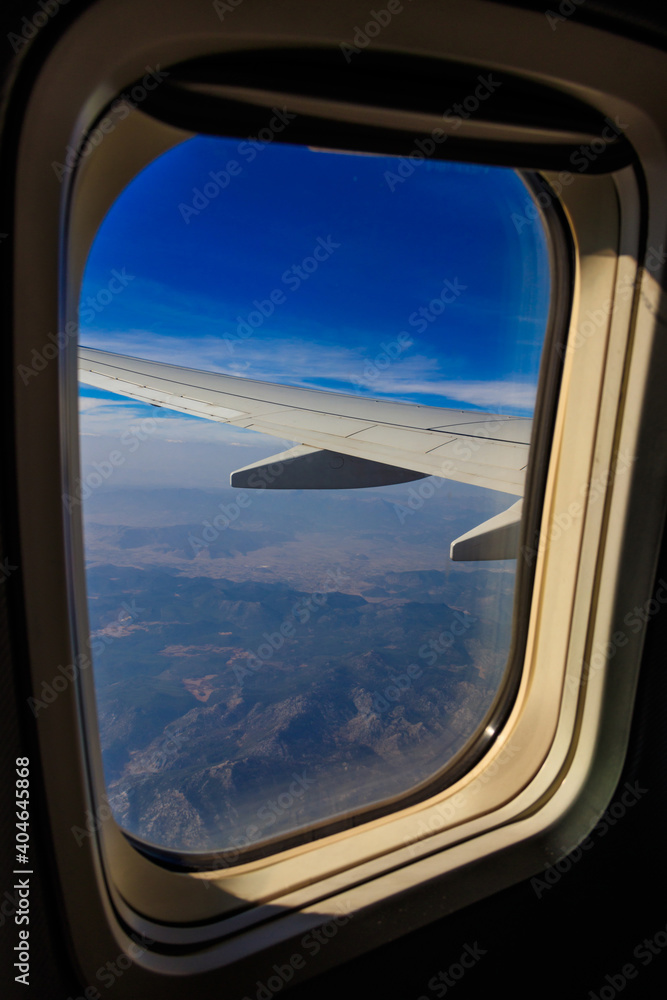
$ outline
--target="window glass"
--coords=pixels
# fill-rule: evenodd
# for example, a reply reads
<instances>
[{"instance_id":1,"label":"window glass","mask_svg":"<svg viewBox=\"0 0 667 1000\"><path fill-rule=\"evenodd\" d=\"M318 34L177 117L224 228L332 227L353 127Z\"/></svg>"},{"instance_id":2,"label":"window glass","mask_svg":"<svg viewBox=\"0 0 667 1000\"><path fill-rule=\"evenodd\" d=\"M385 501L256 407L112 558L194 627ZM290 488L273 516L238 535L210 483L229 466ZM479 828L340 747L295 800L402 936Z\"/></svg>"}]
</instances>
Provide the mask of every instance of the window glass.
<instances>
[{"instance_id":1,"label":"window glass","mask_svg":"<svg viewBox=\"0 0 667 1000\"><path fill-rule=\"evenodd\" d=\"M211 420L80 384L82 468L66 502L83 508L91 647L107 793L115 818L125 830L152 844L178 851L220 851L233 860L243 848L403 794L436 774L479 731L504 675L510 642L516 559L450 560L450 543L518 502L549 302L549 262L543 225L523 179L513 170L202 137L183 143L149 165L118 198L100 228L87 263L80 301L80 346L261 383L320 391L283 405L291 435ZM476 437L474 425L486 421L492 440L520 450L515 493L408 469L403 481L333 489L315 469L307 487L281 488L282 462L262 462L305 442L318 420L307 413L313 401L345 418L376 400L377 430L333 432L402 449L398 467L423 446L411 434L456 425L450 447L492 469L503 462ZM254 482L230 486L232 472L259 462Z\"/></svg>"}]
</instances>

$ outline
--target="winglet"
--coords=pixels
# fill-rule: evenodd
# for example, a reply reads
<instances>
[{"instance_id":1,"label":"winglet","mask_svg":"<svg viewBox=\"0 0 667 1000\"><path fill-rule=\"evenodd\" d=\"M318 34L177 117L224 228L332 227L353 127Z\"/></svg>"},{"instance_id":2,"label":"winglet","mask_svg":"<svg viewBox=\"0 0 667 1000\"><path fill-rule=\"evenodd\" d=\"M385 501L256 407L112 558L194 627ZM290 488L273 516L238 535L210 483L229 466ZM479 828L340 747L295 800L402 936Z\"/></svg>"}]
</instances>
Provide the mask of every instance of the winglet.
<instances>
[{"instance_id":1,"label":"winglet","mask_svg":"<svg viewBox=\"0 0 667 1000\"><path fill-rule=\"evenodd\" d=\"M522 506L523 501L519 500L507 510L489 519L453 541L450 548L450 560L457 561L490 560L516 558L518 553Z\"/></svg>"}]
</instances>

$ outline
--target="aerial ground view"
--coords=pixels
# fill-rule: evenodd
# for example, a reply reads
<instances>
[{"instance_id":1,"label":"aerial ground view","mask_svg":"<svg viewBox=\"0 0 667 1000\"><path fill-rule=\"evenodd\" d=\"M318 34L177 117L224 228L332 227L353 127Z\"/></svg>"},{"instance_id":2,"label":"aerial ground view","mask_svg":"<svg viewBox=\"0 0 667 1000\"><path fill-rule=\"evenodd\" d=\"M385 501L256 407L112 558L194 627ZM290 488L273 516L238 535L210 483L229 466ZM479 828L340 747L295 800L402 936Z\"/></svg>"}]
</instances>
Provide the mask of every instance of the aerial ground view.
<instances>
[{"instance_id":1,"label":"aerial ground view","mask_svg":"<svg viewBox=\"0 0 667 1000\"><path fill-rule=\"evenodd\" d=\"M451 562L450 542L514 503L516 496L434 476L369 489L233 489L230 473L299 443L81 386L81 471L65 500L70 511L83 513L89 628L108 803L122 828L153 845L183 852L219 851L235 861L243 848L404 794L438 773L478 730L503 678L511 639L516 560ZM546 241L526 187L514 171L427 162L398 182L393 157L343 155L269 143L251 160L237 140L201 138L180 145L142 172L119 198L98 233L86 270L80 306L82 346L189 368L364 398L520 417L532 416L549 295ZM213 197L210 176L228 179ZM236 157L238 172L220 173Z\"/></svg>"}]
</instances>

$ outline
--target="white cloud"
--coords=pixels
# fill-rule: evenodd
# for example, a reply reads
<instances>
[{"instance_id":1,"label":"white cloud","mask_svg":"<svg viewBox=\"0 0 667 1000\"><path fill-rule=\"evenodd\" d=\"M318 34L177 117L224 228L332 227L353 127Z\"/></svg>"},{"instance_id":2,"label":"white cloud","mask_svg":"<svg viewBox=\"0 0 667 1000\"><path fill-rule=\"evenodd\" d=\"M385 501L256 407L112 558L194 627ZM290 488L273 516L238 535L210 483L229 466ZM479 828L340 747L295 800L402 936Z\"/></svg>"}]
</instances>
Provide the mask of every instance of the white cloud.
<instances>
[{"instance_id":1,"label":"white cloud","mask_svg":"<svg viewBox=\"0 0 667 1000\"><path fill-rule=\"evenodd\" d=\"M305 378L313 379L316 372L331 380L349 382L351 375L359 374L366 361L362 346L349 347L319 343L298 338L272 338L262 337L224 341L223 336L206 335L181 338L156 334L143 330L126 331L91 334L81 337L82 344L111 352L202 370L242 376L259 380L279 382L287 379L293 381ZM359 345L363 344L363 335L360 331L357 338Z\"/></svg>"},{"instance_id":2,"label":"white cloud","mask_svg":"<svg viewBox=\"0 0 667 1000\"><path fill-rule=\"evenodd\" d=\"M122 442L124 435L145 432L150 439L174 443L196 443L217 445L221 447L272 448L276 451L292 447L294 442L282 442L275 438L253 431L223 423L186 415L119 397L115 400L91 396L80 396L80 432L82 436L101 437Z\"/></svg>"},{"instance_id":3,"label":"white cloud","mask_svg":"<svg viewBox=\"0 0 667 1000\"><path fill-rule=\"evenodd\" d=\"M467 402L484 408L491 407L497 407L523 409L533 409L535 404L536 388L534 384L517 381L463 381L459 382L442 382L442 392L451 399Z\"/></svg>"},{"instance_id":4,"label":"white cloud","mask_svg":"<svg viewBox=\"0 0 667 1000\"><path fill-rule=\"evenodd\" d=\"M414 380L409 377L392 377L388 375L369 384L368 395L391 395L395 397L420 395L437 396L441 398L443 406L450 406L452 402L464 403L490 411L500 409L512 412L532 411L535 403L536 388L534 384L516 380L499 380L493 381L471 380Z\"/></svg>"},{"instance_id":5,"label":"white cloud","mask_svg":"<svg viewBox=\"0 0 667 1000\"><path fill-rule=\"evenodd\" d=\"M374 341L370 350L368 338L361 330L349 345L338 345L297 338L273 338L259 337L233 341L230 350L221 337L199 336L179 339L138 330L95 335L87 340L88 345L119 353L177 365L264 381L356 394L407 397L422 396L441 397L445 406L453 400L484 408L502 406L533 409L535 396L535 384L520 378L487 381L479 379L442 377L454 370L469 373L470 365L462 366L458 358L437 358L418 353L418 339L386 367L381 347Z\"/></svg>"}]
</instances>

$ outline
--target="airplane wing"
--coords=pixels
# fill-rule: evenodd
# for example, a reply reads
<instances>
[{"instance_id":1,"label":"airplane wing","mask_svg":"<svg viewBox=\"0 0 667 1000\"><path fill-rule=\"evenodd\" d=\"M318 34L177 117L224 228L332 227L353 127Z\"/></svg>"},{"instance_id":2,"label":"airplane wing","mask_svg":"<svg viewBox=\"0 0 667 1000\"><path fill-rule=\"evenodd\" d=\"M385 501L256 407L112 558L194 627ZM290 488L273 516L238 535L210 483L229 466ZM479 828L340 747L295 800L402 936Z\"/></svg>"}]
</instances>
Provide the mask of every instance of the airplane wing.
<instances>
[{"instance_id":1,"label":"airplane wing","mask_svg":"<svg viewBox=\"0 0 667 1000\"><path fill-rule=\"evenodd\" d=\"M433 475L523 497L532 420L527 418L380 400L306 388L298 388L148 361L83 347L79 349L79 377L84 383L141 401L282 438L301 441L301 445L232 473L231 485L246 488L330 489L388 485ZM452 543L452 559L508 558L516 555L521 501Z\"/></svg>"}]
</instances>

